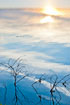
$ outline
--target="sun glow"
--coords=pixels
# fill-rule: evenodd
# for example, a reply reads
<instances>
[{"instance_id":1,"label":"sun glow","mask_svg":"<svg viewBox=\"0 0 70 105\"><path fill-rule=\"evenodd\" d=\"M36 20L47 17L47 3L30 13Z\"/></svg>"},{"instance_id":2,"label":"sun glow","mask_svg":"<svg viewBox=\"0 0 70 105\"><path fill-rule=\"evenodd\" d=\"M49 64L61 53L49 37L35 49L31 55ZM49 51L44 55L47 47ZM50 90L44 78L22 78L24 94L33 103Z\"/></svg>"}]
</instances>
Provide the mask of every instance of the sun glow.
<instances>
[{"instance_id":1,"label":"sun glow","mask_svg":"<svg viewBox=\"0 0 70 105\"><path fill-rule=\"evenodd\" d=\"M41 20L40 23L53 23L54 21L54 20L51 16L47 16Z\"/></svg>"},{"instance_id":2,"label":"sun glow","mask_svg":"<svg viewBox=\"0 0 70 105\"><path fill-rule=\"evenodd\" d=\"M50 15L60 15L59 11L51 6L47 6L43 11L43 13Z\"/></svg>"},{"instance_id":3,"label":"sun glow","mask_svg":"<svg viewBox=\"0 0 70 105\"><path fill-rule=\"evenodd\" d=\"M46 14L46 15L42 20L41 18L40 23L51 23L55 22L55 21L54 17L57 16L63 15L64 14L59 11L57 10L59 9L56 9L51 6L47 6L47 7L43 9L42 13Z\"/></svg>"}]
</instances>

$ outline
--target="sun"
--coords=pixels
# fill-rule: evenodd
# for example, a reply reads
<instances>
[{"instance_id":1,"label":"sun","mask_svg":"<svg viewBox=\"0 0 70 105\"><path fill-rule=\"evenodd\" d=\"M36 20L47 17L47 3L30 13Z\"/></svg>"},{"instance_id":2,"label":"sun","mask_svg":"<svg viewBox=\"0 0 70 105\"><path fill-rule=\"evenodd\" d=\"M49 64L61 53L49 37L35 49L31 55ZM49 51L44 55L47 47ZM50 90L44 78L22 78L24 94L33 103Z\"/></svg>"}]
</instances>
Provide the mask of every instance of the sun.
<instances>
[{"instance_id":1,"label":"sun","mask_svg":"<svg viewBox=\"0 0 70 105\"><path fill-rule=\"evenodd\" d=\"M59 15L60 14L59 11L51 6L46 6L48 7L44 8L42 12L48 15Z\"/></svg>"},{"instance_id":2,"label":"sun","mask_svg":"<svg viewBox=\"0 0 70 105\"><path fill-rule=\"evenodd\" d=\"M42 19L41 18L40 23L54 23L55 21L54 17L57 16L61 16L63 14L59 11L58 10L58 9L51 7L53 6L48 5L47 7L42 10L42 14L43 13L47 15Z\"/></svg>"}]
</instances>

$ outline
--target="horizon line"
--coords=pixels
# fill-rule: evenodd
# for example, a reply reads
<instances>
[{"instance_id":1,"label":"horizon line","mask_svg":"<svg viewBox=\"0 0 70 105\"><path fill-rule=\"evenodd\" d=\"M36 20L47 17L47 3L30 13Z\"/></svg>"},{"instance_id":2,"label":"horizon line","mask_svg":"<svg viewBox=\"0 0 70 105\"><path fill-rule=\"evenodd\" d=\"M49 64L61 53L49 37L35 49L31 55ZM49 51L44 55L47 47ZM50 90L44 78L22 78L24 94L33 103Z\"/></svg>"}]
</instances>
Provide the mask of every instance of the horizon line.
<instances>
[{"instance_id":1,"label":"horizon line","mask_svg":"<svg viewBox=\"0 0 70 105\"><path fill-rule=\"evenodd\" d=\"M10 7L12 8L8 7L4 7L6 8L0 8L1 9L43 9L43 6L42 8L38 7L22 7L24 8L20 7ZM58 7L60 8L57 7L56 9L70 9L70 8L62 8Z\"/></svg>"}]
</instances>

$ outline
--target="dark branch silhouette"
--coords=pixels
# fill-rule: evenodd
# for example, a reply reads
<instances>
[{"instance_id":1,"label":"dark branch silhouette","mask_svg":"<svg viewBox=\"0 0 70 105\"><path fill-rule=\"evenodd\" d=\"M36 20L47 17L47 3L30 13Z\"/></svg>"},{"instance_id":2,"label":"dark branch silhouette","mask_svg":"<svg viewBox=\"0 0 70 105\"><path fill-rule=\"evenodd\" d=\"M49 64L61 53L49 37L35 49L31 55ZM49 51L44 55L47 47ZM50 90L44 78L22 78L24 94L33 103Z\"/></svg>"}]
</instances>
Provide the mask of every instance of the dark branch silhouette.
<instances>
[{"instance_id":1,"label":"dark branch silhouette","mask_svg":"<svg viewBox=\"0 0 70 105\"><path fill-rule=\"evenodd\" d=\"M5 67L9 70L12 70L10 72L12 75L14 79L14 83L15 93L14 99L13 99L15 103L15 105L19 105L17 104L20 103L20 105L24 105L23 104L21 101L21 100L18 95L18 91L24 98L25 99L26 99L25 95L23 93L18 87L18 83L29 75L24 69L25 68L25 64L23 64L22 59L19 58L16 60L9 59L8 63L1 63L1 65ZM20 77L21 78L18 77L19 75Z\"/></svg>"},{"instance_id":2,"label":"dark branch silhouette","mask_svg":"<svg viewBox=\"0 0 70 105\"><path fill-rule=\"evenodd\" d=\"M29 103L27 104L31 104L28 102L30 102L26 96L25 97L24 91L23 93L19 86L19 83L24 79L29 76L29 73L26 71L25 66L26 68L26 64L24 64L22 59L19 58L15 60L11 59L9 59L7 63L3 62L5 63L0 63L0 66L2 66L9 71L9 72L12 76L14 81L13 86L14 84L14 93L15 91L13 101L14 102L13 105L25 105L25 101ZM61 78L60 78L56 75L51 75L50 78L50 92L49 90L50 96L50 100L49 98L50 102L50 105L61 105L61 99L62 101L61 92L60 93L59 89L61 85L70 92L70 74L68 74L66 75ZM43 81L46 79L44 74L43 74L37 79L36 80L32 85L31 85L38 98L39 101L34 105L37 105L44 105L43 101L46 101L47 104L47 98L39 92L39 90L41 87L40 87ZM5 92L4 97L4 102L6 105L7 98L6 100L7 91L7 87L8 86L4 85ZM39 89L37 89L37 84L41 84L39 86ZM21 97L20 98L19 96L20 93ZM22 97L23 101L20 99ZM35 104L34 103L36 102L33 102L33 105ZM47 97L47 92L46 95ZM24 90L24 87L23 88Z\"/></svg>"}]
</instances>

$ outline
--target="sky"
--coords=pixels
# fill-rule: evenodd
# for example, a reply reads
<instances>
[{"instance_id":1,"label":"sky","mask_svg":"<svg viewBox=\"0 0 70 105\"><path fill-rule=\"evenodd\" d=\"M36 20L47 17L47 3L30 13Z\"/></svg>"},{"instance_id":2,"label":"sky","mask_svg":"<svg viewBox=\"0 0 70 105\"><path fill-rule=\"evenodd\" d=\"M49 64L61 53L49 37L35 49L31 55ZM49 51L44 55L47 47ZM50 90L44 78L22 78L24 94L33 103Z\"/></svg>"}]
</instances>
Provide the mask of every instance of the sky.
<instances>
[{"instance_id":1,"label":"sky","mask_svg":"<svg viewBox=\"0 0 70 105\"><path fill-rule=\"evenodd\" d=\"M34 8L42 7L46 7L48 3L49 5L50 3L53 7L60 8L70 8L70 0L0 0L0 8L25 8L26 7L31 8L36 7Z\"/></svg>"}]
</instances>

